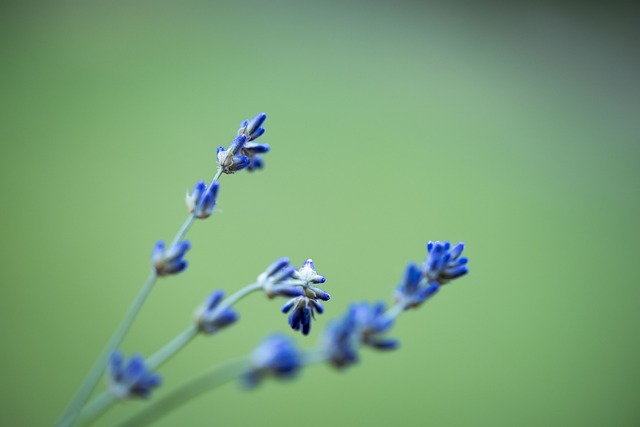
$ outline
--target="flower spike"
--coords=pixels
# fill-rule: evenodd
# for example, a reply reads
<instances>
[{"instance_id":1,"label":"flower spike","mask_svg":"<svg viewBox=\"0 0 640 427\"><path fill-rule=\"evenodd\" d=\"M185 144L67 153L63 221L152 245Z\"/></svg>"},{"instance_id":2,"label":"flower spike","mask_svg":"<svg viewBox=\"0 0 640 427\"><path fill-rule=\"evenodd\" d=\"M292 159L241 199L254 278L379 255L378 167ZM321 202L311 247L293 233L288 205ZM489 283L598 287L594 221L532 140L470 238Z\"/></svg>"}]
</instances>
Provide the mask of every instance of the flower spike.
<instances>
[{"instance_id":1,"label":"flower spike","mask_svg":"<svg viewBox=\"0 0 640 427\"><path fill-rule=\"evenodd\" d=\"M464 243L461 242L452 248L449 241L442 243L438 241L434 242L429 241L427 245L428 255L422 267L423 276L430 282L436 282L441 285L445 284L468 273L467 258L461 256L464 249Z\"/></svg>"}]
</instances>

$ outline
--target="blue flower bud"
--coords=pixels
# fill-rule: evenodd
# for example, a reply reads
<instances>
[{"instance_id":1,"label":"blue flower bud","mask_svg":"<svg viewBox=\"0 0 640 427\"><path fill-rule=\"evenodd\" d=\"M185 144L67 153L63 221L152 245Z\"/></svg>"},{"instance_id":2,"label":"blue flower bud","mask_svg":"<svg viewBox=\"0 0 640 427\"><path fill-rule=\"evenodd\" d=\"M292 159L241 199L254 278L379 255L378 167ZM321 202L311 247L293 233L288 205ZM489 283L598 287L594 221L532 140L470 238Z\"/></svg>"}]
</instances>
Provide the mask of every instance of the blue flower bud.
<instances>
[{"instance_id":1,"label":"blue flower bud","mask_svg":"<svg viewBox=\"0 0 640 427\"><path fill-rule=\"evenodd\" d=\"M295 268L289 265L289 258L280 258L267 267L267 269L257 277L257 283L260 283L266 295L270 298L277 296L295 297L304 295L304 290L300 287L293 286L289 281L295 271Z\"/></svg>"},{"instance_id":2,"label":"blue flower bud","mask_svg":"<svg viewBox=\"0 0 640 427\"><path fill-rule=\"evenodd\" d=\"M206 185L204 181L199 181L194 187L194 189L191 195L187 192L185 200L189 213L193 213L195 209L200 203L202 196L206 191Z\"/></svg>"},{"instance_id":3,"label":"blue flower bud","mask_svg":"<svg viewBox=\"0 0 640 427\"><path fill-rule=\"evenodd\" d=\"M442 243L438 241L434 242L429 241L427 245L428 255L422 267L422 273L429 283L436 282L441 285L445 284L454 279L462 276L468 273L467 258L461 257L465 245L461 242L452 248L449 241Z\"/></svg>"},{"instance_id":4,"label":"blue flower bud","mask_svg":"<svg viewBox=\"0 0 640 427\"><path fill-rule=\"evenodd\" d=\"M196 218L204 219L209 217L212 213L216 204L218 194L220 185L218 182L214 182L212 186L209 187L201 199L196 207L193 212Z\"/></svg>"},{"instance_id":5,"label":"blue flower bud","mask_svg":"<svg viewBox=\"0 0 640 427\"><path fill-rule=\"evenodd\" d=\"M327 280L322 276L316 273L313 261L309 258L299 270L293 272L292 278L301 281L304 294L289 301L282 307L283 314L291 311L288 321L292 329L301 331L305 335L309 334L311 327L311 322L315 317L316 313L321 314L324 312L324 308L318 300L329 301L330 295L323 290L312 285L314 283L323 283Z\"/></svg>"},{"instance_id":6,"label":"blue flower bud","mask_svg":"<svg viewBox=\"0 0 640 427\"><path fill-rule=\"evenodd\" d=\"M264 133L264 129L260 130L262 125L267 117L265 113L260 113L250 120L245 129L244 134L247 135L249 141L253 140L257 138Z\"/></svg>"},{"instance_id":7,"label":"blue flower bud","mask_svg":"<svg viewBox=\"0 0 640 427\"><path fill-rule=\"evenodd\" d=\"M359 358L358 351L358 337L354 306L350 306L345 314L341 317L330 322L327 326L322 336L321 347L330 364L339 369L349 366L358 362Z\"/></svg>"},{"instance_id":8,"label":"blue flower bud","mask_svg":"<svg viewBox=\"0 0 640 427\"><path fill-rule=\"evenodd\" d=\"M269 145L250 142L255 140L264 134L265 130L262 125L266 119L266 113L261 113L250 120L245 120L242 122L238 131L238 136L242 135L246 136L246 142L239 153L246 157L250 160L246 167L248 171L253 171L261 168L265 165L260 154L267 153L270 149Z\"/></svg>"},{"instance_id":9,"label":"blue flower bud","mask_svg":"<svg viewBox=\"0 0 640 427\"><path fill-rule=\"evenodd\" d=\"M393 326L394 318L385 316L385 310L384 303L380 302L371 305L366 302L353 305L354 318L360 341L363 344L381 350L388 350L397 348L399 344L397 340L392 339L382 336Z\"/></svg>"},{"instance_id":10,"label":"blue flower bud","mask_svg":"<svg viewBox=\"0 0 640 427\"><path fill-rule=\"evenodd\" d=\"M232 174L249 166L251 161L247 156L239 154L246 141L246 135L238 135L232 142L226 150L224 147L219 147L216 152L219 167L220 167L225 174Z\"/></svg>"},{"instance_id":11,"label":"blue flower bud","mask_svg":"<svg viewBox=\"0 0 640 427\"><path fill-rule=\"evenodd\" d=\"M310 284L318 284L326 282L326 278L316 273L314 264L312 260L308 259L297 272L292 276L296 279L301 280Z\"/></svg>"},{"instance_id":12,"label":"blue flower bud","mask_svg":"<svg viewBox=\"0 0 640 427\"><path fill-rule=\"evenodd\" d=\"M139 355L133 355L126 362L120 352L113 352L109 361L109 378L110 382L109 389L111 393L120 399L139 398L147 398L150 394L153 388L158 387L162 382L160 376L148 370L145 365L144 359Z\"/></svg>"},{"instance_id":13,"label":"blue flower bud","mask_svg":"<svg viewBox=\"0 0 640 427\"><path fill-rule=\"evenodd\" d=\"M253 387L257 385L266 377L271 376L280 379L286 379L293 378L298 372L301 365L301 358L299 352L292 340L287 337L280 335L272 335L264 340L253 352L251 358L252 367L245 374L243 378L246 386Z\"/></svg>"},{"instance_id":14,"label":"blue flower bud","mask_svg":"<svg viewBox=\"0 0 640 427\"><path fill-rule=\"evenodd\" d=\"M165 245L163 241L158 241L154 247L152 254L152 263L158 276L163 276L180 273L187 268L187 261L183 259L184 255L190 248L190 241L182 241L165 251Z\"/></svg>"},{"instance_id":15,"label":"blue flower bud","mask_svg":"<svg viewBox=\"0 0 640 427\"><path fill-rule=\"evenodd\" d=\"M224 296L224 291L218 290L211 293L196 314L196 323L200 332L211 335L215 333L238 320L238 315L231 307L227 307L221 310L219 309L220 303Z\"/></svg>"}]
</instances>

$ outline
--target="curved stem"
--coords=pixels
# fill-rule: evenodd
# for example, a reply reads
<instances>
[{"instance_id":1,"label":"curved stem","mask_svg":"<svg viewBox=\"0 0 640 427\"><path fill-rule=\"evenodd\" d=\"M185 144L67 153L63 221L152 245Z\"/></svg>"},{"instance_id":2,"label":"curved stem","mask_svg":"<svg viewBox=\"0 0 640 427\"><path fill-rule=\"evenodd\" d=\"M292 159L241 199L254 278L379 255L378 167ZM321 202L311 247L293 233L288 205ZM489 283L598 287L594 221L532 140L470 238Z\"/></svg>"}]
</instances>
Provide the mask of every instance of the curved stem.
<instances>
[{"instance_id":1,"label":"curved stem","mask_svg":"<svg viewBox=\"0 0 640 427\"><path fill-rule=\"evenodd\" d=\"M249 361L245 358L234 360L213 368L190 380L167 395L153 402L145 409L119 426L123 427L141 426L152 422L204 392L217 387L231 380L240 376L249 366Z\"/></svg>"},{"instance_id":2,"label":"curved stem","mask_svg":"<svg viewBox=\"0 0 640 427\"><path fill-rule=\"evenodd\" d=\"M116 399L114 395L108 391L105 391L83 408L78 417L78 425L83 426L88 425L96 421L115 403Z\"/></svg>"},{"instance_id":3,"label":"curved stem","mask_svg":"<svg viewBox=\"0 0 640 427\"><path fill-rule=\"evenodd\" d=\"M77 417L82 407L95 387L106 367L109 356L120 344L152 288L157 278L155 271L152 272L139 292L129 310L111 338L95 362L69 407L57 425L59 427L67 427L72 425Z\"/></svg>"},{"instance_id":4,"label":"curved stem","mask_svg":"<svg viewBox=\"0 0 640 427\"><path fill-rule=\"evenodd\" d=\"M219 307L214 311L219 313L230 307L243 298L255 291L262 289L262 285L258 283L253 283L242 288L222 301Z\"/></svg>"},{"instance_id":5,"label":"curved stem","mask_svg":"<svg viewBox=\"0 0 640 427\"><path fill-rule=\"evenodd\" d=\"M161 349L148 358L147 357L146 364L148 369L153 370L157 369L167 361L181 349L185 346L197 335L198 331L197 327L194 325L188 328L178 335Z\"/></svg>"}]
</instances>

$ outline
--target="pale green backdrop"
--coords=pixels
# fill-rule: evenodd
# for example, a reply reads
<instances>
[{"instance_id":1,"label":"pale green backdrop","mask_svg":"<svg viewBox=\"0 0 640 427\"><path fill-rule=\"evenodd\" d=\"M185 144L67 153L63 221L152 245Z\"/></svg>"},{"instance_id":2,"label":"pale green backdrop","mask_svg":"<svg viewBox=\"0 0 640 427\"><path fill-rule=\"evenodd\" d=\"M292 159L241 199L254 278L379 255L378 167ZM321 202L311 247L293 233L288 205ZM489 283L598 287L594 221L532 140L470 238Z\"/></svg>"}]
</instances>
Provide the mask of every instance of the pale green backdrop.
<instances>
[{"instance_id":1,"label":"pale green backdrop","mask_svg":"<svg viewBox=\"0 0 640 427\"><path fill-rule=\"evenodd\" d=\"M238 305L243 320L217 337L198 340L161 370L166 383L157 395L216 362L247 353L266 335L277 330L294 337L301 346L313 346L326 322L342 313L351 301L390 299L407 261L424 259L426 240L466 241L471 272L417 311L402 316L392 334L403 342L395 353L363 352L362 363L341 374L323 366L311 367L292 383L269 383L250 393L231 383L168 415L158 426L349 426L633 426L639 423L639 285L635 273L639 211L640 73L635 10L584 4L536 5L396 2L76 2L2 2L0 13L0 186L2 201L0 424L8 426L52 426L147 275L150 250L156 239L170 239L184 219L183 191L199 179L209 179L215 172L215 147L231 142L240 121L264 110L269 116L264 140L272 145L264 171L223 177L217 216L193 227L187 273L159 282L122 349L150 354L189 324L194 308L215 287L230 292L251 281L275 258L287 255L298 265L311 256L332 297L307 338L292 333L277 302L256 296ZM98 424L111 426L137 412L145 403L131 402L113 409Z\"/></svg>"}]
</instances>

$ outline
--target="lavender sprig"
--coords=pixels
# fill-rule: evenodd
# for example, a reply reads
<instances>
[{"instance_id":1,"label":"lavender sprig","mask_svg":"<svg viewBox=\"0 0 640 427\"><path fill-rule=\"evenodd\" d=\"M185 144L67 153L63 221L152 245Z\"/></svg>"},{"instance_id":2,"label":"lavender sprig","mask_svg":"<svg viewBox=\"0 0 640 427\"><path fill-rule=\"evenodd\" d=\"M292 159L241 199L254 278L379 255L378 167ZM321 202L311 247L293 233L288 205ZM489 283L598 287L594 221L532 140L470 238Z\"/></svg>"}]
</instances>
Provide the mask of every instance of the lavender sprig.
<instances>
[{"instance_id":1,"label":"lavender sprig","mask_svg":"<svg viewBox=\"0 0 640 427\"><path fill-rule=\"evenodd\" d=\"M211 182L209 187L203 187L203 183L198 183L192 194L187 196L189 215L175 236L167 251L164 251L164 243L158 243L155 248L153 258L154 269L142 287L129 310L88 373L69 406L57 424L58 427L68 427L73 425L81 410L106 368L109 355L119 346L159 276L176 274L184 270L187 265L183 258L184 254L189 247L188 242L181 242L196 218L203 219L211 215L214 208L219 187L218 181L222 173L232 173L249 165L251 161L246 155L240 162L245 165L238 168L235 157L248 137L243 134L234 140L228 149L233 155L223 156L225 163L221 162L218 155L218 169ZM261 113L249 122L246 128L250 138L255 139L264 133L262 125L266 119L266 114Z\"/></svg>"},{"instance_id":2,"label":"lavender sprig","mask_svg":"<svg viewBox=\"0 0 640 427\"><path fill-rule=\"evenodd\" d=\"M307 351L299 350L288 338L277 335L269 337L258 346L250 358L241 358L209 370L184 384L121 425L125 427L144 425L155 420L200 394L217 387L235 378L240 378L246 386L254 387L270 376L279 379L289 379L297 375L303 366L320 363L328 363L339 370L359 362L359 350L362 346L384 351L398 348L398 340L386 337L386 333L391 329L397 316L408 308L406 294L413 298L420 281L415 278L416 273L412 267L399 286L402 295L390 309L386 310L383 302L371 304L365 302L350 305L347 311L344 315L328 324L317 348ZM433 265L441 265L440 273L451 266L450 262L456 262L462 251L462 244L458 244L454 253L446 257L448 262L432 264L431 260L437 256L440 261L451 246L442 243L442 249L432 255L430 249L424 269L419 275L429 278L429 274L438 271ZM468 273L466 266L463 274L444 278L447 282Z\"/></svg>"}]
</instances>

